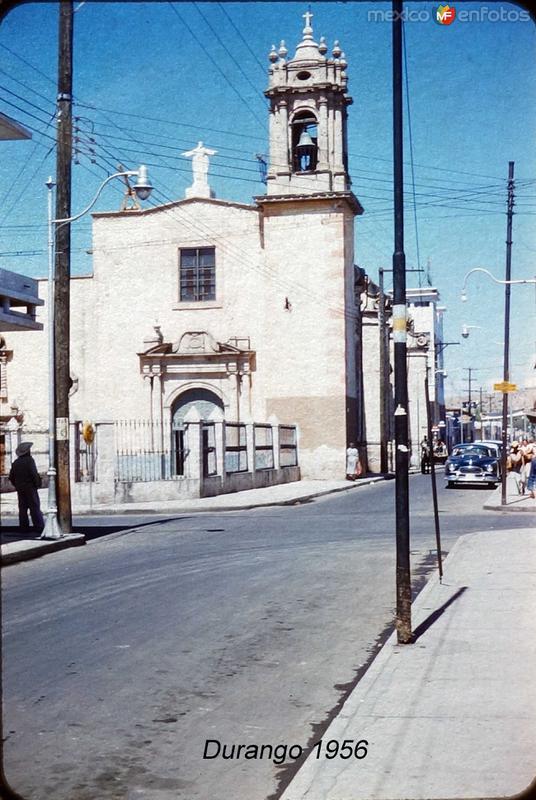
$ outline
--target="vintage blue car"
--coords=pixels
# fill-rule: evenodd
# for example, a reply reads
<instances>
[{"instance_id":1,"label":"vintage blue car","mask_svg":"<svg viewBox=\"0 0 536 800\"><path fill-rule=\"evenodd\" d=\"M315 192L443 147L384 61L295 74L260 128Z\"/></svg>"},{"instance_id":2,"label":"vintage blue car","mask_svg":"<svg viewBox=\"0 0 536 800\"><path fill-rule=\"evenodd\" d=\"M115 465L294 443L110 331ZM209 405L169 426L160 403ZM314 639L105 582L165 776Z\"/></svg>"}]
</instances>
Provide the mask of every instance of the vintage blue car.
<instances>
[{"instance_id":1,"label":"vintage blue car","mask_svg":"<svg viewBox=\"0 0 536 800\"><path fill-rule=\"evenodd\" d=\"M497 444L489 442L483 443L477 442L459 444L454 447L445 464L445 477L448 489L459 483L482 483L494 487L501 481L500 462L500 449Z\"/></svg>"}]
</instances>

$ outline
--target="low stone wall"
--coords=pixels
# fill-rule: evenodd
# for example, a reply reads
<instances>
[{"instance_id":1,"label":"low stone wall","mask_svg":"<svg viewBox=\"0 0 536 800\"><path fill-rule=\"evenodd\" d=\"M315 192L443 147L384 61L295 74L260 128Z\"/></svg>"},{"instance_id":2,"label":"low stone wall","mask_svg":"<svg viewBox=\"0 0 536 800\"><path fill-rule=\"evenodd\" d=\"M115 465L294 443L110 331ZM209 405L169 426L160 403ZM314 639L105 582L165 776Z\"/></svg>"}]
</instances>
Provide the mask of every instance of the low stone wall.
<instances>
[{"instance_id":1,"label":"low stone wall","mask_svg":"<svg viewBox=\"0 0 536 800\"><path fill-rule=\"evenodd\" d=\"M253 472L231 473L226 474L225 479L218 475L203 479L200 497L211 497L216 495L241 491L257 488L263 488L274 485L297 481L301 480L300 467L281 467L277 469L264 469Z\"/></svg>"},{"instance_id":2,"label":"low stone wall","mask_svg":"<svg viewBox=\"0 0 536 800\"><path fill-rule=\"evenodd\" d=\"M149 480L119 480L117 466L117 446L114 421L95 422L95 455L93 472L95 479L88 480L89 472L75 468L77 440L76 423L72 423L70 432L71 450L71 492L73 511L82 508L146 502L175 501L214 496L301 480L300 466L281 466L280 431L277 422L256 427L271 430L271 446L269 463L274 463L272 468L260 467L258 454L255 449L254 423L243 424L245 431L243 448L244 464L248 469L243 471L226 471L235 466L226 462L226 424L222 419L213 423L213 445L212 468L218 473L208 477L204 475L203 432L203 421L190 419L187 426L187 452L185 475ZM46 451L47 431L32 432L32 440L36 442L36 448L44 488L47 484L46 465L48 459ZM4 475L1 482L2 491L15 491Z\"/></svg>"}]
</instances>

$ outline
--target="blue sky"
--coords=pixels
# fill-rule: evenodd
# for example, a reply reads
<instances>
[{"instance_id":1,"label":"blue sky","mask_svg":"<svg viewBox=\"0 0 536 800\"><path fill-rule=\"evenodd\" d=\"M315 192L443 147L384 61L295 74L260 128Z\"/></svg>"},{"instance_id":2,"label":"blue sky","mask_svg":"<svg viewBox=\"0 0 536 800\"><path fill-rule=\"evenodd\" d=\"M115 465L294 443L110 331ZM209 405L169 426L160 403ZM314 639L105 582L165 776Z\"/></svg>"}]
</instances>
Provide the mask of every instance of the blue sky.
<instances>
[{"instance_id":1,"label":"blue sky","mask_svg":"<svg viewBox=\"0 0 536 800\"><path fill-rule=\"evenodd\" d=\"M481 275L470 277L468 303L459 303L463 277L472 267L486 267L499 278L504 278L506 223L506 180L509 159L515 161L516 193L512 278L536 276L536 162L533 145L536 129L535 25L522 18L522 8L508 3L455 3L459 18L447 27L434 22L436 4L406 3L405 33L413 170L406 105L406 255L409 268L427 268L446 308L445 339L462 343L446 349L447 389L458 394L466 389L467 366L479 369L473 377L486 393L502 376L503 288ZM284 39L290 52L300 40L306 3L75 3L74 115L79 115L80 163L74 165L73 213L86 205L100 183L120 162L132 168L147 162L156 190L151 203L180 199L190 181L190 164L180 155L201 140L219 152L211 164L211 183L219 197L247 202L264 191L254 154L267 152L267 104L265 98L269 48ZM30 2L10 12L0 29L0 110L33 129L33 141L4 143L0 171L0 249L2 267L38 276L46 274L46 178L54 173L53 122L57 52L57 5ZM312 3L314 36L325 35L330 48L338 38L348 61L349 90L355 101L349 112L349 159L354 191L366 209L356 226L356 261L375 279L380 266L390 269L392 256L391 24L378 18L390 3ZM536 286L520 286L512 288L512 378L523 385L536 349ZM90 216L73 226L73 273L91 271ZM96 206L100 210L118 208L121 199L119 186L107 188ZM459 334L463 323L477 326L466 341ZM408 274L408 286L419 284L419 274ZM471 21L459 19L461 12L474 12ZM418 252L413 203L416 199Z\"/></svg>"}]
</instances>

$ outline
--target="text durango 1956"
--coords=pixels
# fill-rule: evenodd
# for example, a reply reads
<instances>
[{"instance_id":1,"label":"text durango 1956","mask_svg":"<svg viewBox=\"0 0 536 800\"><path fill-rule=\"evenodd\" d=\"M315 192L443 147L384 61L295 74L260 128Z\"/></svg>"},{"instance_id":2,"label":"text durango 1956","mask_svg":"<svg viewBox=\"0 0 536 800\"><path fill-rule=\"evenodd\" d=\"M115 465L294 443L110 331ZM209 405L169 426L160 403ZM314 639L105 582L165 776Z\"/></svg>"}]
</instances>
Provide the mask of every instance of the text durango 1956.
<instances>
[{"instance_id":1,"label":"text durango 1956","mask_svg":"<svg viewBox=\"0 0 536 800\"><path fill-rule=\"evenodd\" d=\"M276 744L227 744L215 739L207 739L204 746L203 759L211 759L220 758L228 760L236 760L240 759L255 760L267 759L278 765L282 764L288 759L297 760L303 755L304 749L301 745ZM329 759L339 758L344 759L355 758L359 760L365 758L368 752L368 740L345 739L341 742L333 740L320 740L313 745L310 752L318 759L322 757Z\"/></svg>"}]
</instances>

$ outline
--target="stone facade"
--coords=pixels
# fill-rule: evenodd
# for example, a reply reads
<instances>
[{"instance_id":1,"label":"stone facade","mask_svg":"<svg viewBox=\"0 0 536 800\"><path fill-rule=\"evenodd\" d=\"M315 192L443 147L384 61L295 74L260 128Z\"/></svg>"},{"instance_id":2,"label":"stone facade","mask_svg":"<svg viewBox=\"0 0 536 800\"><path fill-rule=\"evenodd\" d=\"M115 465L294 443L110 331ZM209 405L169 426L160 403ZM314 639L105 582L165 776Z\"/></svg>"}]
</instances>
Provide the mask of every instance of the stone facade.
<instances>
[{"instance_id":1,"label":"stone facade","mask_svg":"<svg viewBox=\"0 0 536 800\"><path fill-rule=\"evenodd\" d=\"M432 424L435 429L434 434L439 438L445 439L446 429L443 363L443 314L445 309L439 305L439 293L436 288L407 289L408 315L410 326L408 333L408 395L410 399L409 406L409 437L411 449L411 463L416 466L420 461L420 443L427 434L427 418L425 392L425 380L427 369L428 374Z\"/></svg>"},{"instance_id":2,"label":"stone facade","mask_svg":"<svg viewBox=\"0 0 536 800\"><path fill-rule=\"evenodd\" d=\"M361 312L354 263L354 220L363 210L350 189L346 142L346 112L351 99L346 92L346 62L337 44L328 60L324 41L314 42L309 17L294 58L287 62L285 48L270 56L268 96L270 100L270 165L267 177L267 193L250 205L215 198L208 184L208 157L212 152L201 144L187 153L194 160L194 179L185 199L144 210L135 209L93 214L93 274L71 280L71 420L148 419L170 429L179 427L186 408L196 401L204 414L218 407L227 421L271 421L298 425L300 464L303 477L333 478L345 475L345 452L349 441L365 442L361 364ZM45 309L45 333L10 334L9 386L26 424L33 429L46 428L47 349ZM46 281L39 281L40 297L46 296Z\"/></svg>"}]
</instances>

